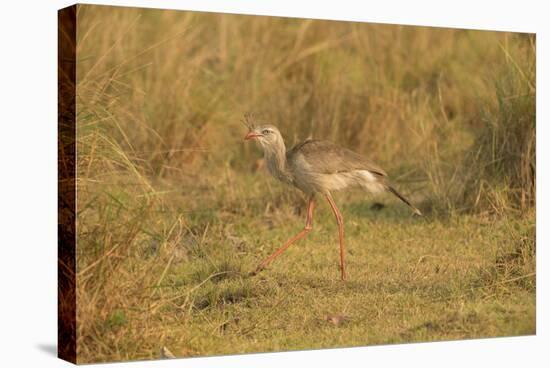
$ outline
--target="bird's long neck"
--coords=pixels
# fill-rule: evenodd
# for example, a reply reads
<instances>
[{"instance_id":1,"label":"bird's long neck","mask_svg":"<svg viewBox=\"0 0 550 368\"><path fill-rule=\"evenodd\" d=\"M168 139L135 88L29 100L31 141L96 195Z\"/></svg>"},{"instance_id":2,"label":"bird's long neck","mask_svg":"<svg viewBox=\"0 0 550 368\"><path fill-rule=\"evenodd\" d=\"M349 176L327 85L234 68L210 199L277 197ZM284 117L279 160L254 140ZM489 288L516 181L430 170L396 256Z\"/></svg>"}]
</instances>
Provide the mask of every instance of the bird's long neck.
<instances>
[{"instance_id":1,"label":"bird's long neck","mask_svg":"<svg viewBox=\"0 0 550 368\"><path fill-rule=\"evenodd\" d=\"M268 169L273 176L280 180L284 182L291 183L292 179L291 175L288 170L287 164L286 153L286 148L283 140L281 138L277 144L264 147L264 157L266 161Z\"/></svg>"}]
</instances>

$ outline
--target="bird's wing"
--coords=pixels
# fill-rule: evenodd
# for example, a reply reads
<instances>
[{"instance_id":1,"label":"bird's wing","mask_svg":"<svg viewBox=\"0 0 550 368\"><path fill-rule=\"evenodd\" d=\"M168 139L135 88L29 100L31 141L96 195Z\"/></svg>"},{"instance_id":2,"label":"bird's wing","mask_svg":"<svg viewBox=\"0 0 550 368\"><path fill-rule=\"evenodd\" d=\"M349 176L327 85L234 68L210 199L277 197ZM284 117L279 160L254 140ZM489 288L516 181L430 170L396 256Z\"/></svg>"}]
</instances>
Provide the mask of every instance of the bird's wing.
<instances>
[{"instance_id":1,"label":"bird's wing","mask_svg":"<svg viewBox=\"0 0 550 368\"><path fill-rule=\"evenodd\" d=\"M301 154L314 172L326 174L330 174L355 170L367 170L376 175L383 177L387 176L386 172L374 163L362 156L348 149L340 147L328 141L316 140L308 140L298 144L287 152L287 159L291 161Z\"/></svg>"}]
</instances>

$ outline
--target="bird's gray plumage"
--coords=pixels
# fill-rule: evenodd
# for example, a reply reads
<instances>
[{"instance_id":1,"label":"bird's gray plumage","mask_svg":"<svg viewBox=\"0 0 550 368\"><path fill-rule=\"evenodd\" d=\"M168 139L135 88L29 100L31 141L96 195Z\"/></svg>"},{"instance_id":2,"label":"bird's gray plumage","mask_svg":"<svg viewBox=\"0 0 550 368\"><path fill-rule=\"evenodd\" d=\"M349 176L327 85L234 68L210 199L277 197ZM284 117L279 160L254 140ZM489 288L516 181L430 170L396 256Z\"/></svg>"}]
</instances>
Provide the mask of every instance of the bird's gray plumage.
<instances>
[{"instance_id":1,"label":"bird's gray plumage","mask_svg":"<svg viewBox=\"0 0 550 368\"><path fill-rule=\"evenodd\" d=\"M274 125L262 125L254 127L249 127L251 137L256 138L262 147L268 170L274 177L288 184L294 185L308 195L319 193L325 194L350 187L361 187L372 193L377 193L385 191L389 191L413 209L416 214L422 214L406 198L397 192L387 181L387 173L377 165L363 156L346 148L340 147L328 141L310 139L296 145L287 151L282 135Z\"/></svg>"},{"instance_id":2,"label":"bird's gray plumage","mask_svg":"<svg viewBox=\"0 0 550 368\"><path fill-rule=\"evenodd\" d=\"M310 164L312 170L325 174L333 174L355 170L366 170L380 177L386 177L387 175L385 171L364 157L348 149L340 147L328 141L320 140L306 140L306 141L296 145L287 152L287 158L290 162L298 155L303 155L305 160Z\"/></svg>"}]
</instances>

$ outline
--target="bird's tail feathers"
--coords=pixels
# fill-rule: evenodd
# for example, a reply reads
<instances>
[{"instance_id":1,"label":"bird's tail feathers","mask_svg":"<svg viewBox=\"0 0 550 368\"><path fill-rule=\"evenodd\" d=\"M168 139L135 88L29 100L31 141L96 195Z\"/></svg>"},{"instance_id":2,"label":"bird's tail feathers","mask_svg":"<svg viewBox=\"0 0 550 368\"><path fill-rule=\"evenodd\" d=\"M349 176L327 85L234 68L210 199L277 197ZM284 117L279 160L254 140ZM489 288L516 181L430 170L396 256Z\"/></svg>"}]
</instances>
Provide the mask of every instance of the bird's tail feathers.
<instances>
[{"instance_id":1,"label":"bird's tail feathers","mask_svg":"<svg viewBox=\"0 0 550 368\"><path fill-rule=\"evenodd\" d=\"M420 210L410 203L411 202L407 199L396 190L396 189L389 185L387 185L387 189L393 194L410 207L416 215L421 216L423 216Z\"/></svg>"}]
</instances>

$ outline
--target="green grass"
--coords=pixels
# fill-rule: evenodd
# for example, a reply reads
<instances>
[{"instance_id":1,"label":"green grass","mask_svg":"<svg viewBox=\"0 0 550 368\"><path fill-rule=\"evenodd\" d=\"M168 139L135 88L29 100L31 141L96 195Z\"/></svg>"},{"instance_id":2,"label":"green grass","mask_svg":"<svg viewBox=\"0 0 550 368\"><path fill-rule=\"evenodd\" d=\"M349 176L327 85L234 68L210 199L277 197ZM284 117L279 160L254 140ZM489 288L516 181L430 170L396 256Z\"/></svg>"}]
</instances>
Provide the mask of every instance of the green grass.
<instances>
[{"instance_id":1,"label":"green grass","mask_svg":"<svg viewBox=\"0 0 550 368\"><path fill-rule=\"evenodd\" d=\"M78 362L158 358L164 346L180 357L535 334L535 38L523 34L209 14L78 5L77 121L78 237L77 252ZM310 135L331 140L367 155L386 169L397 188L427 215L414 218L405 206L387 194L373 200L360 190L334 194L345 220L348 281L340 282L337 227L329 207L320 197L311 234L294 245L257 277L248 272L304 226L306 205L302 194L271 179L262 166L261 151L242 140L246 132L239 120L249 110L280 127L289 145Z\"/></svg>"},{"instance_id":2,"label":"green grass","mask_svg":"<svg viewBox=\"0 0 550 368\"><path fill-rule=\"evenodd\" d=\"M383 197L384 209L374 210L361 192L335 196L345 217L348 282L339 281L337 228L327 203L318 205L313 230L308 237L292 246L267 269L253 277L248 274L257 264L303 226L304 216L294 207L243 212L237 207L234 213L194 211L178 218L178 204L155 219L166 221L162 231L156 234L149 228L133 243L139 246L138 254L129 253L120 260L105 260L106 268L109 279L102 284L80 284L84 295L103 295L109 299L93 303L87 299L80 299L82 314L90 307L97 318L84 318L84 322L100 323L80 345L81 352L97 361L158 358L161 346L165 346L178 356L192 356L303 349L534 334L535 330L535 287L534 220L529 218L497 218L468 215L449 218L414 218L402 204ZM331 315L346 316L339 326L326 320ZM261 183L269 179L259 172L256 179ZM251 192L241 193L243 204ZM192 199L182 194L178 199L184 202ZM295 206L306 206L302 200Z\"/></svg>"}]
</instances>

